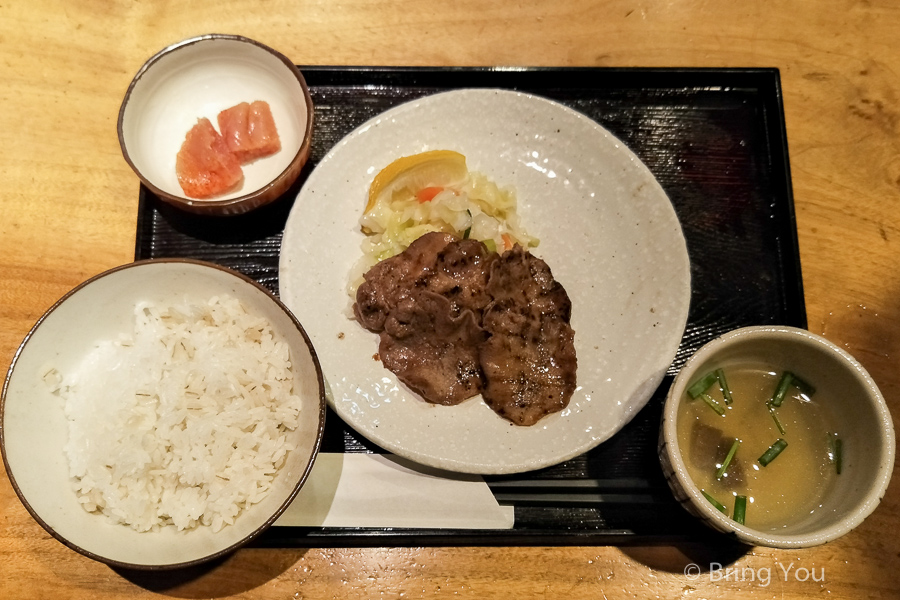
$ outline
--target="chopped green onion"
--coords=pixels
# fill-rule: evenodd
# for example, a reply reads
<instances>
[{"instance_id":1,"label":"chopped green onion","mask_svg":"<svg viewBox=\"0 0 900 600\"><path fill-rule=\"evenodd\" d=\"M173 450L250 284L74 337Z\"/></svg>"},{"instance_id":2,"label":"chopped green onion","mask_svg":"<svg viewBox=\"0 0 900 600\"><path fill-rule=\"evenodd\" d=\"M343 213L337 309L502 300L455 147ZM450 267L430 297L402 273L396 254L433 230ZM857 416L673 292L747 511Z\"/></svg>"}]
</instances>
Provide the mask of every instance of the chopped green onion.
<instances>
[{"instance_id":1,"label":"chopped green onion","mask_svg":"<svg viewBox=\"0 0 900 600\"><path fill-rule=\"evenodd\" d=\"M780 380L775 392L772 397L768 402L768 406L780 407L789 389L792 385L803 395L809 397L815 393L815 387L803 380L793 373L789 371L785 371Z\"/></svg>"},{"instance_id":2,"label":"chopped green onion","mask_svg":"<svg viewBox=\"0 0 900 600\"><path fill-rule=\"evenodd\" d=\"M726 404L731 404L733 400L732 394L729 386L723 369L719 367L715 372L717 380L722 391L723 397Z\"/></svg>"},{"instance_id":3,"label":"chopped green onion","mask_svg":"<svg viewBox=\"0 0 900 600\"><path fill-rule=\"evenodd\" d=\"M769 406L780 407L789 388L792 382L793 375L790 371L784 372L772 397L768 402Z\"/></svg>"},{"instance_id":4,"label":"chopped green onion","mask_svg":"<svg viewBox=\"0 0 900 600\"><path fill-rule=\"evenodd\" d=\"M723 417L725 411L712 397L705 393L702 393L700 396L704 402L718 414Z\"/></svg>"},{"instance_id":5,"label":"chopped green onion","mask_svg":"<svg viewBox=\"0 0 900 600\"><path fill-rule=\"evenodd\" d=\"M701 492L706 499L716 508L724 514L727 514L727 510L725 506L719 502L705 491L706 490L701 490Z\"/></svg>"},{"instance_id":6,"label":"chopped green onion","mask_svg":"<svg viewBox=\"0 0 900 600\"><path fill-rule=\"evenodd\" d=\"M778 416L776 411L774 407L770 406L769 408L769 412L773 419L780 433L783 435L785 434L785 430L783 425Z\"/></svg>"},{"instance_id":7,"label":"chopped green onion","mask_svg":"<svg viewBox=\"0 0 900 600\"><path fill-rule=\"evenodd\" d=\"M469 238L471 231L471 227L470 227L466 229L463 234L463 239L465 240L469 239Z\"/></svg>"},{"instance_id":8,"label":"chopped green onion","mask_svg":"<svg viewBox=\"0 0 900 600\"><path fill-rule=\"evenodd\" d=\"M833 463L834 461L837 475L841 474L842 468L842 440L839 438L835 438L834 442Z\"/></svg>"},{"instance_id":9,"label":"chopped green onion","mask_svg":"<svg viewBox=\"0 0 900 600\"><path fill-rule=\"evenodd\" d=\"M721 466L719 468L716 473L716 478L721 479L725 473L733 458L740 444L739 440L735 439Z\"/></svg>"},{"instance_id":10,"label":"chopped green onion","mask_svg":"<svg viewBox=\"0 0 900 600\"><path fill-rule=\"evenodd\" d=\"M496 244L493 239L487 239L483 241L483 242L487 248L490 252L497 252L497 248Z\"/></svg>"},{"instance_id":11,"label":"chopped green onion","mask_svg":"<svg viewBox=\"0 0 900 600\"><path fill-rule=\"evenodd\" d=\"M709 388L717 379L715 371L711 371L695 382L689 387L687 391L691 398L696 398L708 390Z\"/></svg>"},{"instance_id":12,"label":"chopped green onion","mask_svg":"<svg viewBox=\"0 0 900 600\"><path fill-rule=\"evenodd\" d=\"M743 495L737 495L735 499L733 514L733 520L742 525L745 523L746 506L747 502L747 497Z\"/></svg>"},{"instance_id":13,"label":"chopped green onion","mask_svg":"<svg viewBox=\"0 0 900 600\"><path fill-rule=\"evenodd\" d=\"M773 443L763 455L759 457L758 462L764 467L770 463L786 448L788 444L783 438L780 438Z\"/></svg>"}]
</instances>

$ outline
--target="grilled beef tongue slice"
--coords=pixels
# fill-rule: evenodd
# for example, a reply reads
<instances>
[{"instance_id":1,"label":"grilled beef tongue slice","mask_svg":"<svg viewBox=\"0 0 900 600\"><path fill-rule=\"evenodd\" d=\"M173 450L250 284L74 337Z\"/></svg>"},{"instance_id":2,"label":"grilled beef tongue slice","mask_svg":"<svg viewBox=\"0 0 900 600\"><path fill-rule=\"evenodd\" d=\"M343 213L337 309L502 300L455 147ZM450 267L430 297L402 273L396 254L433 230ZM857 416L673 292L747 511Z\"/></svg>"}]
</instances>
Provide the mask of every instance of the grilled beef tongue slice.
<instances>
[{"instance_id":1,"label":"grilled beef tongue slice","mask_svg":"<svg viewBox=\"0 0 900 600\"><path fill-rule=\"evenodd\" d=\"M391 310L412 294L422 290L429 290L448 298L453 315L459 315L468 308L480 324L481 313L490 300L485 290L491 264L497 257L496 253L490 252L483 243L475 240L459 240L450 234L433 232L419 237L403 252L374 265L364 276L365 281L358 288L354 311L359 322L366 328L377 333L383 330L385 321Z\"/></svg>"},{"instance_id":2,"label":"grilled beef tongue slice","mask_svg":"<svg viewBox=\"0 0 900 600\"><path fill-rule=\"evenodd\" d=\"M479 393L482 387L482 374L479 364L479 346L487 335L478 324L472 311L467 309L455 316L450 300L426 289L405 295L385 320L384 329L380 335L379 354L383 364L405 384L427 401L434 404L455 405Z\"/></svg>"},{"instance_id":3,"label":"grilled beef tongue slice","mask_svg":"<svg viewBox=\"0 0 900 600\"><path fill-rule=\"evenodd\" d=\"M574 332L570 325L571 303L562 285L554 279L547 264L516 245L493 263L486 291L493 299L486 309L483 318L483 326L490 336L480 347L479 358L486 379L482 395L487 404L499 415L517 425L532 425L548 414L559 411L567 406L575 389L577 363L574 342Z\"/></svg>"},{"instance_id":4,"label":"grilled beef tongue slice","mask_svg":"<svg viewBox=\"0 0 900 600\"><path fill-rule=\"evenodd\" d=\"M455 239L453 235L441 233L429 233L418 238L403 252L380 262L369 269L364 276L365 281L358 287L354 312L358 320L365 328L377 333L383 330L385 321L392 308L415 289L423 287L434 268L438 252Z\"/></svg>"}]
</instances>

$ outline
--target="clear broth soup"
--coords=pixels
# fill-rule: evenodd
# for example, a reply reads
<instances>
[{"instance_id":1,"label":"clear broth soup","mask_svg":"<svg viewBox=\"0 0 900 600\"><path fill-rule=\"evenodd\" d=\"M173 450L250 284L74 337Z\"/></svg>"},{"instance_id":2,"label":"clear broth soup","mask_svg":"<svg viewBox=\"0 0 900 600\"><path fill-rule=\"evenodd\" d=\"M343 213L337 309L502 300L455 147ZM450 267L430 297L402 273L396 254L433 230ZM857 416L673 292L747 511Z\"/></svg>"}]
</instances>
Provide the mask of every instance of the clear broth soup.
<instances>
[{"instance_id":1,"label":"clear broth soup","mask_svg":"<svg viewBox=\"0 0 900 600\"><path fill-rule=\"evenodd\" d=\"M834 459L834 443L837 438L836 425L827 413L827 390L817 390L810 396L803 395L796 387L790 387L780 407L774 409L785 433L780 431L767 405L783 374L761 365L738 365L723 369L734 401L726 405L719 383L714 382L707 392L724 410L722 417L699 397L693 399L686 392L679 406L677 421L678 438L686 467L695 485L725 506L728 515L732 516L736 495L747 496L745 525L758 530L777 531L802 515L812 513L821 507L821 501L837 475ZM783 451L765 467L757 461L779 437L788 443ZM717 479L717 474L735 440L741 442L723 477Z\"/></svg>"}]
</instances>

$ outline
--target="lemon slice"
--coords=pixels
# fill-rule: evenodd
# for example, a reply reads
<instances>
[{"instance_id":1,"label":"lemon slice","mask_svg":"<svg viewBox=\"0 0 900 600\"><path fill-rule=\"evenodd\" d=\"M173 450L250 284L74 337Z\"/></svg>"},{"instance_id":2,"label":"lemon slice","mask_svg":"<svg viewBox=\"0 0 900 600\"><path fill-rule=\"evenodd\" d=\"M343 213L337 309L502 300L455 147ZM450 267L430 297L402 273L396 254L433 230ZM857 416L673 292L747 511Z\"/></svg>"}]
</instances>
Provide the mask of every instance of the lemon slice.
<instances>
[{"instance_id":1,"label":"lemon slice","mask_svg":"<svg viewBox=\"0 0 900 600\"><path fill-rule=\"evenodd\" d=\"M373 180L369 190L369 195L365 213L372 210L380 198L391 195L396 191L407 188L414 193L428 187L452 187L463 183L468 175L465 156L457 152L448 150L434 150L400 158L392 162L378 173Z\"/></svg>"}]
</instances>

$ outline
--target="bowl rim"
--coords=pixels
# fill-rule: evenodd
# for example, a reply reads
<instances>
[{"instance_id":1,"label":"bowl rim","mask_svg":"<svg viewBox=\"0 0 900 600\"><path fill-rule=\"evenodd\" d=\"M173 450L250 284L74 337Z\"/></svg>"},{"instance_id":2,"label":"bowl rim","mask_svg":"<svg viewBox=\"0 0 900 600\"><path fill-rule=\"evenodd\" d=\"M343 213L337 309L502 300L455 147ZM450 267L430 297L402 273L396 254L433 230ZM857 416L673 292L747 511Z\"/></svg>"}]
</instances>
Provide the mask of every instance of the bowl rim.
<instances>
[{"instance_id":1,"label":"bowl rim","mask_svg":"<svg viewBox=\"0 0 900 600\"><path fill-rule=\"evenodd\" d=\"M228 214L237 214L236 208L246 204L251 206L247 210L267 204L276 199L277 193L264 202L255 203L251 202L264 196L282 185L283 179L295 169L299 170L295 165L298 161L305 163L310 151L313 130L314 112L312 98L305 78L297 66L287 56L271 47L256 40L236 34L207 33L176 42L163 48L146 60L132 79L121 102L117 120L117 135L121 151L125 160L144 185L163 200L183 209L198 211L208 214L233 209ZM306 127L299 148L283 171L262 187L237 197L221 199L197 199L164 191L154 184L144 175L131 158L124 136L124 119L133 91L147 72L163 58L174 52L184 48L210 41L228 41L249 44L269 53L287 67L297 80L301 87L307 115Z\"/></svg>"},{"instance_id":2,"label":"bowl rim","mask_svg":"<svg viewBox=\"0 0 900 600\"><path fill-rule=\"evenodd\" d=\"M234 269L201 260L182 258L162 258L158 259L143 259L114 267L93 276L68 291L41 315L25 336L15 352L5 377L0 398L0 451L7 476L19 500L38 524L54 538L71 549L90 558L113 567L147 571L157 571L196 566L229 554L258 537L276 521L294 500L309 477L320 451L324 434L327 402L324 376L317 354L307 333L293 313L279 299L260 283ZM125 270L166 263L190 264L204 268L216 269L250 284L261 291L279 307L290 319L299 332L309 352L315 370L318 393L318 423L310 460L291 492L277 510L255 529L235 543L208 555L187 561L161 564L131 563L110 558L85 549L61 535L38 514L25 497L17 482L7 457L5 435L5 413L7 394L14 370L29 341L46 319L66 301L81 290L98 280Z\"/></svg>"},{"instance_id":3,"label":"bowl rim","mask_svg":"<svg viewBox=\"0 0 900 600\"><path fill-rule=\"evenodd\" d=\"M896 449L896 442L892 419L886 401L869 373L852 355L824 337L801 328L778 325L760 325L739 328L728 332L705 344L691 356L679 372L668 393L664 404L661 441L665 444L665 456L677 481L693 508L700 512L704 520L714 523L715 528L733 535L741 542L776 548L802 548L823 544L834 540L853 530L873 512L884 496L892 475ZM767 337L783 338L817 345L835 356L849 368L868 392L866 396L874 409L882 426L884 457L879 472L861 501L838 522L809 534L787 535L764 532L737 523L722 513L703 497L688 473L679 447L676 424L678 407L687 384L687 374L729 342L757 339Z\"/></svg>"}]
</instances>

